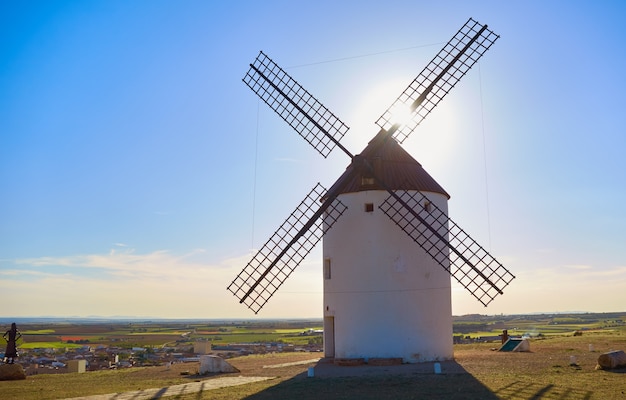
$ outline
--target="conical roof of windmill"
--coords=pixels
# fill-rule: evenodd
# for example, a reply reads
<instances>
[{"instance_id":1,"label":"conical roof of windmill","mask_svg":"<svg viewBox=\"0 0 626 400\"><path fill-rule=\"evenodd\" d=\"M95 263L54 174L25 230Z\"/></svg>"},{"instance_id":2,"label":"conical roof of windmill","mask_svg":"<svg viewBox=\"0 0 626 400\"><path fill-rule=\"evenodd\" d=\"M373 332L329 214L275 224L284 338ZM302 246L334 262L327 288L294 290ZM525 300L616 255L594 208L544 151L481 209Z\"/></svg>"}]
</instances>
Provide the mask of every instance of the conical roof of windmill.
<instances>
[{"instance_id":1,"label":"conical roof of windmill","mask_svg":"<svg viewBox=\"0 0 626 400\"><path fill-rule=\"evenodd\" d=\"M425 171L421 164L400 146L397 141L389 136L382 145L376 143L376 139L371 141L358 157L365 158L373 168L376 176L384 182L387 187L393 190L413 190L443 194L449 199L450 195ZM353 162L328 192L332 192L335 186L348 179L343 189L339 193L351 193L370 190L386 190L377 183L366 168L360 168L359 173L353 174L352 178L348 178L350 171L359 162Z\"/></svg>"}]
</instances>

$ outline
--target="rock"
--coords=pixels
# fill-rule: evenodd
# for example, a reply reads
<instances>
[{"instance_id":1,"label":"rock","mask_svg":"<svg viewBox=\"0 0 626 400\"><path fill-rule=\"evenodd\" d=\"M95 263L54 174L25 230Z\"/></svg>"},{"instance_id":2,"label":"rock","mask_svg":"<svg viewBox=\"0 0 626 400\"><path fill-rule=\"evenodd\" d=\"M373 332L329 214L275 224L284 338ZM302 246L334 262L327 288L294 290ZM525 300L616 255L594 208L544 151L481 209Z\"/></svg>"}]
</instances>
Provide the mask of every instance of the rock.
<instances>
[{"instance_id":1,"label":"rock","mask_svg":"<svg viewBox=\"0 0 626 400\"><path fill-rule=\"evenodd\" d=\"M13 380L21 380L26 379L26 375L24 370L21 365L17 364L2 364L0 367L0 381Z\"/></svg>"},{"instance_id":2,"label":"rock","mask_svg":"<svg viewBox=\"0 0 626 400\"><path fill-rule=\"evenodd\" d=\"M598 366L603 369L611 369L615 368L626 367L626 353L621 350L617 351L613 351L606 353L601 354L598 359Z\"/></svg>"},{"instance_id":3,"label":"rock","mask_svg":"<svg viewBox=\"0 0 626 400\"><path fill-rule=\"evenodd\" d=\"M201 355L200 358L200 368L199 373L202 374L222 372L222 373L239 372L239 370L230 364L220 357L211 355Z\"/></svg>"}]
</instances>

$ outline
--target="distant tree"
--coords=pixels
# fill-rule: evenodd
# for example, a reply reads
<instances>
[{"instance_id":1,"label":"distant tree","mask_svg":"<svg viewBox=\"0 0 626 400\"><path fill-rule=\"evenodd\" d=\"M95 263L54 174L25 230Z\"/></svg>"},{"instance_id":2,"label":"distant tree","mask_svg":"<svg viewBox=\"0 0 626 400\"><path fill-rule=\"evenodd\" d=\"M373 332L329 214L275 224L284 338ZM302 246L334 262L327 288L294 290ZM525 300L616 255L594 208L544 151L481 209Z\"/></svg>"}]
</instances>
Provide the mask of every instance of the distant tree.
<instances>
[{"instance_id":1,"label":"distant tree","mask_svg":"<svg viewBox=\"0 0 626 400\"><path fill-rule=\"evenodd\" d=\"M308 342L309 345L319 345L323 344L323 337L321 336L317 336L310 338Z\"/></svg>"}]
</instances>

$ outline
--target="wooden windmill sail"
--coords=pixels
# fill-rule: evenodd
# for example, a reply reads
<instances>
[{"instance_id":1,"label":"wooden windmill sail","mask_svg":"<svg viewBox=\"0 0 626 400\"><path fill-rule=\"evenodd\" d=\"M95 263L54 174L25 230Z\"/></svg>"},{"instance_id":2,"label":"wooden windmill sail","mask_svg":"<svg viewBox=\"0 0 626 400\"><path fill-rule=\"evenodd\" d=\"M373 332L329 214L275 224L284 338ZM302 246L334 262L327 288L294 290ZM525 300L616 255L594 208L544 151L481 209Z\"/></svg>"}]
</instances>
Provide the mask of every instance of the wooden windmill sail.
<instances>
[{"instance_id":1,"label":"wooden windmill sail","mask_svg":"<svg viewBox=\"0 0 626 400\"><path fill-rule=\"evenodd\" d=\"M381 168L379 155L397 147L404 141L499 37L487 27L470 18L378 120L379 131L360 154L354 155L339 143L349 128L261 51L243 80L253 91L322 155L326 157L335 147L339 147L351 160L345 172L329 190L317 184L230 284L227 289L256 314L266 303L319 241L343 215L347 208L339 196L356 183L363 186L362 190L383 190L388 195L377 207L434 261L469 291L478 301L487 306L515 278L509 271L447 216L447 212L430 201L421 190L402 190L402 182L391 184L389 168ZM410 122L402 125L394 121L395 109L408 107L412 116ZM408 176L406 181L417 178Z\"/></svg>"}]
</instances>

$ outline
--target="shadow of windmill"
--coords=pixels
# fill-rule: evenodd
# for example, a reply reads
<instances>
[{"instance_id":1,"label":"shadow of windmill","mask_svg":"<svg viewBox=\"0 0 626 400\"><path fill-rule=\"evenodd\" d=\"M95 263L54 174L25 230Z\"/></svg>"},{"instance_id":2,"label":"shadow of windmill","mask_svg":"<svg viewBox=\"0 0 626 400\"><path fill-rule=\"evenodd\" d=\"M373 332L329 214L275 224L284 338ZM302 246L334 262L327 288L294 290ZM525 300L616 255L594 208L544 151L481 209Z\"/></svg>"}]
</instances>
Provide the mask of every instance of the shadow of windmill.
<instances>
[{"instance_id":1,"label":"shadow of windmill","mask_svg":"<svg viewBox=\"0 0 626 400\"><path fill-rule=\"evenodd\" d=\"M245 398L251 400L259 400L283 398L296 398L300 400L313 399L430 399L483 399L488 400L501 398L464 369L461 365L454 361L440 362L441 373L434 374L433 363L408 364L392 366L338 366L322 360L314 368L312 378L308 372L304 372L269 388Z\"/></svg>"},{"instance_id":2,"label":"shadow of windmill","mask_svg":"<svg viewBox=\"0 0 626 400\"><path fill-rule=\"evenodd\" d=\"M516 381L499 389L494 392L497 398L508 399L536 399L555 400L559 399L570 400L582 400L591 399L593 392L588 390L584 390L558 386L554 384L549 384L545 385L531 382Z\"/></svg>"},{"instance_id":3,"label":"shadow of windmill","mask_svg":"<svg viewBox=\"0 0 626 400\"><path fill-rule=\"evenodd\" d=\"M423 399L479 399L484 400L501 399L530 400L534 399L553 400L581 400L592 399L593 391L561 386L557 384L546 384L517 380L497 389L489 388L456 361L440 361L441 373L434 373L434 362L388 366L338 366L324 358L313 367L313 371L303 372L264 390L247 397L246 400L287 399L296 398L300 400L315 399Z\"/></svg>"}]
</instances>

